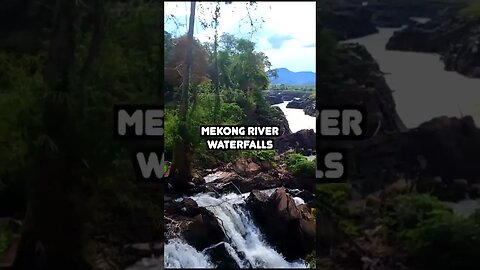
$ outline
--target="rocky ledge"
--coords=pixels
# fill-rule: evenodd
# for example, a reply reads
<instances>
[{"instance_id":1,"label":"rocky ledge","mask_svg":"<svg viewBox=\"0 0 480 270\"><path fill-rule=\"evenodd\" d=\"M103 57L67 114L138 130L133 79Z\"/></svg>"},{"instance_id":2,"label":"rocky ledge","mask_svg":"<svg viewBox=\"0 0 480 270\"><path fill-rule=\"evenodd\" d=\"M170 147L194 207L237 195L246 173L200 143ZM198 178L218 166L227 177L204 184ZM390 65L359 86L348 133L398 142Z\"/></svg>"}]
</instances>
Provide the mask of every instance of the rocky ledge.
<instances>
[{"instance_id":1,"label":"rocky ledge","mask_svg":"<svg viewBox=\"0 0 480 270\"><path fill-rule=\"evenodd\" d=\"M451 71L456 71L466 76L471 77L480 78L480 21L476 20L468 20L461 16L459 9L447 9L436 16L430 21L424 24L414 24L400 31L395 32L386 45L387 50L395 50L420 52L439 53L445 64L445 69Z\"/></svg>"}]
</instances>

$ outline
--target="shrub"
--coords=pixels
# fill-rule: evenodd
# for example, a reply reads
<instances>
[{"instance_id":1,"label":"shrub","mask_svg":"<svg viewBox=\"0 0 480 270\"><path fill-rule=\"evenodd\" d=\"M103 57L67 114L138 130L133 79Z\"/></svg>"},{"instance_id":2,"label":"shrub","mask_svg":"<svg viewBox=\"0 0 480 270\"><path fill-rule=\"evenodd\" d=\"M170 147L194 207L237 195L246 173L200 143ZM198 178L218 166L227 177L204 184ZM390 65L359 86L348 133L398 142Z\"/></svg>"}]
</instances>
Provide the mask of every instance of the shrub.
<instances>
[{"instance_id":1,"label":"shrub","mask_svg":"<svg viewBox=\"0 0 480 270\"><path fill-rule=\"evenodd\" d=\"M8 230L0 228L0 255L7 251L8 247L9 249L11 238L11 234Z\"/></svg>"},{"instance_id":2,"label":"shrub","mask_svg":"<svg viewBox=\"0 0 480 270\"><path fill-rule=\"evenodd\" d=\"M294 175L304 177L309 177L313 178L315 176L316 164L315 166L316 160L310 161L304 156L300 154L296 153L292 153L288 155L287 162L286 162L288 170L294 174Z\"/></svg>"},{"instance_id":3,"label":"shrub","mask_svg":"<svg viewBox=\"0 0 480 270\"><path fill-rule=\"evenodd\" d=\"M316 253L314 250L313 252L307 255L305 259L306 263L307 261L308 267L309 268L316 269Z\"/></svg>"},{"instance_id":4,"label":"shrub","mask_svg":"<svg viewBox=\"0 0 480 270\"><path fill-rule=\"evenodd\" d=\"M401 230L414 228L423 221L435 215L446 213L444 212L450 213L451 209L438 200L438 199L427 194L412 195L401 195L394 198L387 202L386 207L388 209L383 221L387 228L394 230Z\"/></svg>"},{"instance_id":5,"label":"shrub","mask_svg":"<svg viewBox=\"0 0 480 270\"><path fill-rule=\"evenodd\" d=\"M256 158L261 161L267 161L275 167L276 166L275 157L276 154L274 150L255 150L253 151L244 151L242 154L247 157L252 157Z\"/></svg>"},{"instance_id":6,"label":"shrub","mask_svg":"<svg viewBox=\"0 0 480 270\"><path fill-rule=\"evenodd\" d=\"M389 232L389 236L393 241L404 249L409 256L410 263L421 269L478 269L480 266L478 259L480 255L480 223L476 213L469 218L465 218L454 215L450 209L437 199L429 195L403 195L395 198L387 203L387 214L383 221Z\"/></svg>"},{"instance_id":7,"label":"shrub","mask_svg":"<svg viewBox=\"0 0 480 270\"><path fill-rule=\"evenodd\" d=\"M319 203L320 209L333 211L337 214L341 214L344 215L348 214L348 209L346 204L350 198L351 186L347 184L339 184L334 183L330 184L317 184L317 196ZM326 207L331 209L323 209Z\"/></svg>"}]
</instances>

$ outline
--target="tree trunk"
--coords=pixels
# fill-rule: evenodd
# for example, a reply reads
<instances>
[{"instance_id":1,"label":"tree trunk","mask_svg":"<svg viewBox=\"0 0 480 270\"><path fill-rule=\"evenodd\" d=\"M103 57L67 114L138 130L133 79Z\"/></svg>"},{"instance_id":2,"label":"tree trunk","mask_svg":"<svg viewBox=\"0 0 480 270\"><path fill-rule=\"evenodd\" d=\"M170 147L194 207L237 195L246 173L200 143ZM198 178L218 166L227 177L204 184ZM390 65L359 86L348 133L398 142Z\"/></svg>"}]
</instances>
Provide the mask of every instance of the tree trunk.
<instances>
[{"instance_id":1,"label":"tree trunk","mask_svg":"<svg viewBox=\"0 0 480 270\"><path fill-rule=\"evenodd\" d=\"M182 91L180 109L180 119L178 129L178 137L175 143L175 147L173 151L172 174L170 178L172 186L177 189L182 190L188 189L190 187L192 178L191 165L191 149L188 128L188 121L187 117L189 105L189 92L192 61L193 36L196 2L192 1L191 4L191 10L189 22L189 28L187 36L188 41L186 49L182 87Z\"/></svg>"},{"instance_id":2,"label":"tree trunk","mask_svg":"<svg viewBox=\"0 0 480 270\"><path fill-rule=\"evenodd\" d=\"M218 22L220 14L220 4L221 3L217 2L215 11L214 20L215 27L214 44L214 71L215 75L214 84L215 95L214 114L214 122L215 124L219 124L220 115L220 99L219 80L218 59Z\"/></svg>"},{"instance_id":3,"label":"tree trunk","mask_svg":"<svg viewBox=\"0 0 480 270\"><path fill-rule=\"evenodd\" d=\"M78 191L78 185L81 179L80 174L80 161L78 149L79 142L72 115L71 104L71 93L72 85L71 78L73 73L75 42L75 29L74 25L75 9L74 1L67 1L59 0L56 4L56 11L44 78L47 88L47 93L43 112L44 136L38 156L37 167L38 174L36 179L32 179L31 194L24 226L22 249L19 255L22 263L18 268L31 270L40 269L85 269L82 257L82 221L78 213L79 205L75 203L73 194Z\"/></svg>"}]
</instances>

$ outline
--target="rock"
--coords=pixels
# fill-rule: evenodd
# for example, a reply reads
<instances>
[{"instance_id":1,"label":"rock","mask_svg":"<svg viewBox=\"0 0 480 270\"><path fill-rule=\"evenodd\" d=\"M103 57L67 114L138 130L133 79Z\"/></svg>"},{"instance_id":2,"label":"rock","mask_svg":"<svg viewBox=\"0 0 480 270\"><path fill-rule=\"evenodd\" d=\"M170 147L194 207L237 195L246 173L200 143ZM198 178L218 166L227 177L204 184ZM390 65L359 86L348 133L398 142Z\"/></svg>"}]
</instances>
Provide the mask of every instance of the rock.
<instances>
[{"instance_id":1,"label":"rock","mask_svg":"<svg viewBox=\"0 0 480 270\"><path fill-rule=\"evenodd\" d=\"M303 190L296 195L296 196L301 198L308 204L309 202L313 202L315 198L315 195L313 193L306 190Z\"/></svg>"},{"instance_id":2,"label":"rock","mask_svg":"<svg viewBox=\"0 0 480 270\"><path fill-rule=\"evenodd\" d=\"M248 177L253 176L259 173L262 169L258 164L252 161L252 159L246 158L241 158L236 160L233 164L233 168L235 172L241 176Z\"/></svg>"},{"instance_id":3,"label":"rock","mask_svg":"<svg viewBox=\"0 0 480 270\"><path fill-rule=\"evenodd\" d=\"M468 190L468 194L470 199L479 199L480 197L480 184L475 184L471 186L470 186Z\"/></svg>"},{"instance_id":4,"label":"rock","mask_svg":"<svg viewBox=\"0 0 480 270\"><path fill-rule=\"evenodd\" d=\"M371 21L369 16L363 16L358 13L350 11L337 11L327 10L322 18L322 22L326 28L330 30L333 35L339 40L344 40L357 38L371 34L377 33L378 31Z\"/></svg>"},{"instance_id":5,"label":"rock","mask_svg":"<svg viewBox=\"0 0 480 270\"><path fill-rule=\"evenodd\" d=\"M316 148L316 136L314 130L301 130L295 133L282 136L275 140L275 145L276 149L280 154L290 149L297 149L301 148L315 150Z\"/></svg>"},{"instance_id":6,"label":"rock","mask_svg":"<svg viewBox=\"0 0 480 270\"><path fill-rule=\"evenodd\" d=\"M203 208L198 209L202 209L201 213L191 219L189 219L190 223L186 226L182 232L183 236L188 243L197 249L202 250L211 245L219 242L225 240L225 235L216 218L212 213L207 210Z\"/></svg>"},{"instance_id":7,"label":"rock","mask_svg":"<svg viewBox=\"0 0 480 270\"><path fill-rule=\"evenodd\" d=\"M480 52L479 48L480 36L480 22L468 20L461 16L458 9L455 8L451 9L447 9L425 24L413 24L405 29L395 32L386 45L387 50L396 50L422 52L433 52L441 54L441 58L445 64L445 69L449 71L456 71L466 76L471 77L480 78Z\"/></svg>"},{"instance_id":8,"label":"rock","mask_svg":"<svg viewBox=\"0 0 480 270\"><path fill-rule=\"evenodd\" d=\"M305 114L313 117L317 117L316 104L316 102L311 102L310 104L306 105L304 109L303 109Z\"/></svg>"},{"instance_id":9,"label":"rock","mask_svg":"<svg viewBox=\"0 0 480 270\"><path fill-rule=\"evenodd\" d=\"M351 174L355 175L353 184L360 193L366 195L382 189L401 178L412 178L419 175L420 179L418 185L419 190L427 192L431 191L440 196L450 198L450 200L460 198L465 195L466 187L465 181L451 181L451 179L465 179L471 185L480 178L480 169L478 165L478 153L480 153L480 130L476 128L471 117L458 118L440 117L423 124L418 127L407 132L379 136L354 145L351 152L352 168ZM423 156L423 160L418 160L417 156Z\"/></svg>"},{"instance_id":10,"label":"rock","mask_svg":"<svg viewBox=\"0 0 480 270\"><path fill-rule=\"evenodd\" d=\"M213 262L217 262L217 266L216 269L239 269L240 267L236 262L231 256L228 251L226 246L225 243L221 243L211 248L206 250L206 255L207 253Z\"/></svg>"},{"instance_id":11,"label":"rock","mask_svg":"<svg viewBox=\"0 0 480 270\"><path fill-rule=\"evenodd\" d=\"M299 209L291 196L287 194L285 188L278 188L269 198L257 191L253 191L247 199L247 206L251 211L253 217L261 229L265 234L269 242L279 250L285 257L289 261L305 257L308 254L314 249L315 229L315 224L312 216L306 208Z\"/></svg>"},{"instance_id":12,"label":"rock","mask_svg":"<svg viewBox=\"0 0 480 270\"><path fill-rule=\"evenodd\" d=\"M182 235L187 242L189 244L199 250L202 250L226 239L225 235L216 217L209 211L205 208L199 207L195 201L187 197L180 202L165 203L165 212L164 212L166 223L167 231L172 234L177 235Z\"/></svg>"},{"instance_id":13,"label":"rock","mask_svg":"<svg viewBox=\"0 0 480 270\"><path fill-rule=\"evenodd\" d=\"M256 115L257 119L253 122L256 124L261 125L278 126L280 129L280 134L290 134L291 132L289 125L284 113L283 112L278 106L272 106L271 108L270 106L271 113L267 116L263 114Z\"/></svg>"},{"instance_id":14,"label":"rock","mask_svg":"<svg viewBox=\"0 0 480 270\"><path fill-rule=\"evenodd\" d=\"M367 121L365 130L367 138L382 134L407 130L400 118L395 108L395 102L392 95L392 91L384 79L377 63L363 45L355 44L343 44L339 46L338 51L334 56L337 64L332 69L331 73L327 71L317 74L320 89L323 90L317 92L317 101L319 107L357 105L363 107L367 113L366 117ZM330 142L324 142L325 147L344 147L345 142ZM352 85L345 82L350 79L355 80L356 84ZM323 147L320 140L319 147ZM338 64L339 63L349 63L347 64Z\"/></svg>"},{"instance_id":15,"label":"rock","mask_svg":"<svg viewBox=\"0 0 480 270\"><path fill-rule=\"evenodd\" d=\"M273 95L269 94L271 95L266 95L265 97L268 102L272 105L280 104L284 102L284 100L283 100L281 95Z\"/></svg>"},{"instance_id":16,"label":"rock","mask_svg":"<svg viewBox=\"0 0 480 270\"><path fill-rule=\"evenodd\" d=\"M285 187L293 189L301 189L306 191L307 192L315 192L315 183L316 183L315 179L315 175L311 175L311 177L304 177L306 176L298 177L294 176L290 178L285 181Z\"/></svg>"},{"instance_id":17,"label":"rock","mask_svg":"<svg viewBox=\"0 0 480 270\"><path fill-rule=\"evenodd\" d=\"M126 245L124 247L125 252L139 259L145 257L158 256L163 253L163 243L155 243L157 244L149 243L136 243L132 244Z\"/></svg>"}]
</instances>

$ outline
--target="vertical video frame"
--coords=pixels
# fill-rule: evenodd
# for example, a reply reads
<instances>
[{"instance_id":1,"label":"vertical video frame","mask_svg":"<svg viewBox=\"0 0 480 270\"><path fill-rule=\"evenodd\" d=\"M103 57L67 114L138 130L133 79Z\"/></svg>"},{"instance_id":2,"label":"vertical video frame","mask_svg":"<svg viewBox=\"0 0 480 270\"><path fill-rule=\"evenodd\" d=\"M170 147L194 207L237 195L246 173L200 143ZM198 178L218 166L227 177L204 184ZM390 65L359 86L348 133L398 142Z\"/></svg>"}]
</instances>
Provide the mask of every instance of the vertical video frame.
<instances>
[{"instance_id":1,"label":"vertical video frame","mask_svg":"<svg viewBox=\"0 0 480 270\"><path fill-rule=\"evenodd\" d=\"M315 268L315 241L316 237L315 210L316 133L316 2L239 2L164 2L165 149L166 185L164 196L164 269L187 268L222 268L227 269L250 268Z\"/></svg>"}]
</instances>

